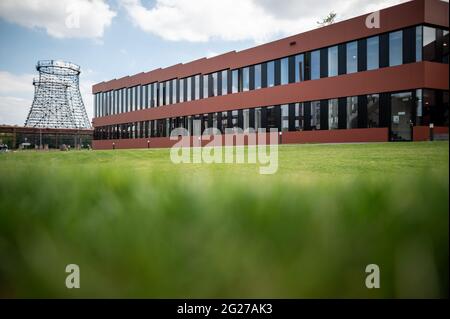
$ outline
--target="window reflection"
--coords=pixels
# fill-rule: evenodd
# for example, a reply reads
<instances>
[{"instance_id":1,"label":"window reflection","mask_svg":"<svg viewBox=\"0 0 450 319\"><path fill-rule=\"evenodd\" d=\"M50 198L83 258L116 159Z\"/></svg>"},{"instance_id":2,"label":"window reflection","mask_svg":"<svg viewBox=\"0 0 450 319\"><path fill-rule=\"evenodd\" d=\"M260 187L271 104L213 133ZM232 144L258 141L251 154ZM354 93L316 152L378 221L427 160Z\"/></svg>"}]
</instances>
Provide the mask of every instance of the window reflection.
<instances>
[{"instance_id":1,"label":"window reflection","mask_svg":"<svg viewBox=\"0 0 450 319\"><path fill-rule=\"evenodd\" d=\"M288 104L283 104L285 105L281 105L281 130L284 131L288 131L289 129L289 108Z\"/></svg>"},{"instance_id":2,"label":"window reflection","mask_svg":"<svg viewBox=\"0 0 450 319\"><path fill-rule=\"evenodd\" d=\"M346 46L347 68L347 72L348 74L357 72L357 53L358 55L357 48L357 41L352 41L354 42L347 43Z\"/></svg>"},{"instance_id":3,"label":"window reflection","mask_svg":"<svg viewBox=\"0 0 450 319\"><path fill-rule=\"evenodd\" d=\"M338 99L330 99L328 102L329 109L328 112L328 124L329 130L337 129L338 127Z\"/></svg>"},{"instance_id":4,"label":"window reflection","mask_svg":"<svg viewBox=\"0 0 450 319\"><path fill-rule=\"evenodd\" d=\"M184 85L185 79L180 79L179 82L179 98L180 102L184 102Z\"/></svg>"},{"instance_id":5,"label":"window reflection","mask_svg":"<svg viewBox=\"0 0 450 319\"><path fill-rule=\"evenodd\" d=\"M237 93L239 88L239 84L238 80L239 80L238 74L238 70L233 70L232 73L232 93Z\"/></svg>"},{"instance_id":6,"label":"window reflection","mask_svg":"<svg viewBox=\"0 0 450 319\"><path fill-rule=\"evenodd\" d=\"M318 50L311 52L311 80L319 79L320 77L320 51Z\"/></svg>"},{"instance_id":7,"label":"window reflection","mask_svg":"<svg viewBox=\"0 0 450 319\"><path fill-rule=\"evenodd\" d=\"M203 98L208 98L209 96L208 75L203 75Z\"/></svg>"},{"instance_id":8,"label":"window reflection","mask_svg":"<svg viewBox=\"0 0 450 319\"><path fill-rule=\"evenodd\" d=\"M257 64L259 65L255 65L254 70L255 68L255 89L260 89L261 87L261 64Z\"/></svg>"},{"instance_id":9,"label":"window reflection","mask_svg":"<svg viewBox=\"0 0 450 319\"><path fill-rule=\"evenodd\" d=\"M201 91L200 84L200 75L196 75L194 78L194 91L195 89L194 99L197 100L200 98L200 89Z\"/></svg>"},{"instance_id":10,"label":"window reflection","mask_svg":"<svg viewBox=\"0 0 450 319\"><path fill-rule=\"evenodd\" d=\"M221 81L222 89L221 91L222 95L226 95L228 92L228 72L227 70L223 70L221 73L222 78Z\"/></svg>"},{"instance_id":11,"label":"window reflection","mask_svg":"<svg viewBox=\"0 0 450 319\"><path fill-rule=\"evenodd\" d=\"M371 70L378 69L379 67L379 39L378 35L373 37L367 39L367 70Z\"/></svg>"},{"instance_id":12,"label":"window reflection","mask_svg":"<svg viewBox=\"0 0 450 319\"><path fill-rule=\"evenodd\" d=\"M192 77L190 77L186 79L187 83L186 88L186 97L187 95L186 101L191 101L192 95Z\"/></svg>"},{"instance_id":13,"label":"window reflection","mask_svg":"<svg viewBox=\"0 0 450 319\"><path fill-rule=\"evenodd\" d=\"M289 82L289 71L288 62L288 58L285 58L281 59L281 85L288 84Z\"/></svg>"},{"instance_id":14,"label":"window reflection","mask_svg":"<svg viewBox=\"0 0 450 319\"><path fill-rule=\"evenodd\" d=\"M302 54L300 54L295 56L295 82L300 82L304 81L304 55Z\"/></svg>"},{"instance_id":15,"label":"window reflection","mask_svg":"<svg viewBox=\"0 0 450 319\"><path fill-rule=\"evenodd\" d=\"M339 75L338 74L338 46L328 47L328 76L330 77Z\"/></svg>"},{"instance_id":16,"label":"window reflection","mask_svg":"<svg viewBox=\"0 0 450 319\"><path fill-rule=\"evenodd\" d=\"M358 128L358 121L357 123L358 117L358 100L357 96L353 96L355 97L347 97L347 105L346 110L347 118L346 122L348 123L346 125L347 129L351 129Z\"/></svg>"},{"instance_id":17,"label":"window reflection","mask_svg":"<svg viewBox=\"0 0 450 319\"><path fill-rule=\"evenodd\" d=\"M312 101L311 104L311 120L310 118L311 128L313 130L320 130L320 101Z\"/></svg>"},{"instance_id":18,"label":"window reflection","mask_svg":"<svg viewBox=\"0 0 450 319\"><path fill-rule=\"evenodd\" d=\"M370 94L372 95L367 95L367 102L368 122L368 128L380 127L379 126L379 94Z\"/></svg>"},{"instance_id":19,"label":"window reflection","mask_svg":"<svg viewBox=\"0 0 450 319\"><path fill-rule=\"evenodd\" d=\"M402 38L403 33L401 30L396 32L391 32L389 35L389 66L394 66L401 65L403 61L403 47Z\"/></svg>"},{"instance_id":20,"label":"window reflection","mask_svg":"<svg viewBox=\"0 0 450 319\"><path fill-rule=\"evenodd\" d=\"M212 92L213 96L217 96L218 94L218 75L216 71L214 74L213 72L211 77L212 79Z\"/></svg>"},{"instance_id":21,"label":"window reflection","mask_svg":"<svg viewBox=\"0 0 450 319\"><path fill-rule=\"evenodd\" d=\"M270 87L274 86L275 82L274 83L275 77L275 68L274 61L271 61L267 63L267 86Z\"/></svg>"},{"instance_id":22,"label":"window reflection","mask_svg":"<svg viewBox=\"0 0 450 319\"><path fill-rule=\"evenodd\" d=\"M243 91L248 91L249 89L249 67L246 67L242 69L242 77L243 75L242 83L242 87Z\"/></svg>"}]
</instances>

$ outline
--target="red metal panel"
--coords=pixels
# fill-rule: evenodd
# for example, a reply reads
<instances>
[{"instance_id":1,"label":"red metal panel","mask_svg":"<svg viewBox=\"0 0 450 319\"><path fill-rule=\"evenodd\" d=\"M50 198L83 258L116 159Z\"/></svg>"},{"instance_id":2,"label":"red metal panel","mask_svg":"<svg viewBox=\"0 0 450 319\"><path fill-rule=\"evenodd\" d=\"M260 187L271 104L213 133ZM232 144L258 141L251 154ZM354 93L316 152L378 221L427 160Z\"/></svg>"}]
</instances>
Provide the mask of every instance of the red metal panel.
<instances>
[{"instance_id":1,"label":"red metal panel","mask_svg":"<svg viewBox=\"0 0 450 319\"><path fill-rule=\"evenodd\" d=\"M328 26L316 29L279 40L238 52L230 52L208 59L204 58L185 64L178 64L164 69L160 68L152 71L96 84L92 88L93 93L159 81L164 81L174 78L182 78L200 73L204 74L230 68L231 69L237 68L283 57L365 37L423 23L428 23L443 26L448 28L449 24L448 9L448 4L438 0L416 0L388 8L380 11L380 28L366 28L365 23L368 14L357 17ZM295 42L295 46L290 44Z\"/></svg>"},{"instance_id":2,"label":"red metal panel","mask_svg":"<svg viewBox=\"0 0 450 319\"><path fill-rule=\"evenodd\" d=\"M285 144L319 143L341 143L364 142L388 142L388 128L365 128L363 129L330 130L305 131L293 132L283 132L282 137L282 143Z\"/></svg>"},{"instance_id":3,"label":"red metal panel","mask_svg":"<svg viewBox=\"0 0 450 319\"><path fill-rule=\"evenodd\" d=\"M367 129L331 130L306 131L292 132L283 132L280 139L278 137L276 141L282 144L322 143L342 143L365 142L388 142L388 128L370 128ZM93 149L113 149L113 142L116 149L145 148L164 148L171 147L180 140L172 140L167 137L161 137L157 138L147 138L115 140L93 140ZM230 143L226 143L227 146L244 145L254 145L255 142L258 142L258 137L254 134L250 134L246 136L235 137ZM212 145L210 139L206 140L198 141L198 137L189 137L189 146L201 146ZM214 145L225 145L226 135L216 136L220 144ZM269 144L271 140L268 132L265 136L265 144ZM194 139L196 142L194 145Z\"/></svg>"},{"instance_id":4,"label":"red metal panel","mask_svg":"<svg viewBox=\"0 0 450 319\"><path fill-rule=\"evenodd\" d=\"M427 126L417 126L413 127L413 140L416 141L429 141L430 139L430 128ZM440 126L442 127L434 127L433 130L434 135L440 135L447 134L448 136L449 131L449 127L444 127Z\"/></svg>"},{"instance_id":5,"label":"red metal panel","mask_svg":"<svg viewBox=\"0 0 450 319\"><path fill-rule=\"evenodd\" d=\"M108 125L174 117L248 108L318 100L323 99L360 95L364 94L397 91L419 88L430 88L448 90L449 84L449 67L443 67L441 63L425 62L421 62L380 69L297 83L215 97L176 104L97 118L92 119L94 127Z\"/></svg>"}]
</instances>

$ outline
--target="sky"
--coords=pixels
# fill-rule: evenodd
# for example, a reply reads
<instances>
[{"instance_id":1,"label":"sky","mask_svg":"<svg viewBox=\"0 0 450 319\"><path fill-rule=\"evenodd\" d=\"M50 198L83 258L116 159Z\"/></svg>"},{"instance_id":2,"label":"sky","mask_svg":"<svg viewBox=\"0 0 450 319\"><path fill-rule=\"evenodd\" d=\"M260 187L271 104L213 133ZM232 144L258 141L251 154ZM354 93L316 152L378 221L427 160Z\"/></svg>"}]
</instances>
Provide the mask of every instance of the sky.
<instances>
[{"instance_id":1,"label":"sky","mask_svg":"<svg viewBox=\"0 0 450 319\"><path fill-rule=\"evenodd\" d=\"M0 124L23 125L33 100L34 88L31 80L38 75L35 67L38 60L65 60L81 65L80 89L88 116L92 120L93 108L92 85L96 83L195 60L204 57L210 57L233 50L238 51L319 27L316 23L332 11L337 13L336 22L391 6L406 1L402 0L109 0L0 0Z\"/></svg>"}]
</instances>

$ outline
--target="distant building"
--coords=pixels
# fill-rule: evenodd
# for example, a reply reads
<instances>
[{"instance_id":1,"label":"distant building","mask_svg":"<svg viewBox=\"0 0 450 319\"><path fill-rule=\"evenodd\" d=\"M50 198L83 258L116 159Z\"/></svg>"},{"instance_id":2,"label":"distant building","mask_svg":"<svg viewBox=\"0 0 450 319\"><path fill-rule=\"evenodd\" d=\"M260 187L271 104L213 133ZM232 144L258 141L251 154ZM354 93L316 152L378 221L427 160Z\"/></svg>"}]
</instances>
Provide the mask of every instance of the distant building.
<instances>
[{"instance_id":1,"label":"distant building","mask_svg":"<svg viewBox=\"0 0 450 319\"><path fill-rule=\"evenodd\" d=\"M379 11L379 28L366 25L370 14L365 15L238 52L231 52L211 58L206 58L96 84L92 89L94 96L94 149L110 148L113 142L116 148L167 147L175 144L168 137L172 129L183 126L193 135L194 123L204 129L214 127L223 132L226 128L261 129L276 128L282 132L280 142L285 143L345 142L404 141L429 139L430 124L434 125L433 132L448 137L449 113L449 7L448 3L436 0L415 0Z\"/></svg>"},{"instance_id":2,"label":"distant building","mask_svg":"<svg viewBox=\"0 0 450 319\"><path fill-rule=\"evenodd\" d=\"M58 148L63 144L70 146L74 149L83 148L87 148L92 146L92 141L93 129L66 129L44 128L35 128L19 126L4 125L0 125L0 144L6 144L11 149L17 149L21 148L32 149L45 149L49 148L54 149Z\"/></svg>"}]
</instances>

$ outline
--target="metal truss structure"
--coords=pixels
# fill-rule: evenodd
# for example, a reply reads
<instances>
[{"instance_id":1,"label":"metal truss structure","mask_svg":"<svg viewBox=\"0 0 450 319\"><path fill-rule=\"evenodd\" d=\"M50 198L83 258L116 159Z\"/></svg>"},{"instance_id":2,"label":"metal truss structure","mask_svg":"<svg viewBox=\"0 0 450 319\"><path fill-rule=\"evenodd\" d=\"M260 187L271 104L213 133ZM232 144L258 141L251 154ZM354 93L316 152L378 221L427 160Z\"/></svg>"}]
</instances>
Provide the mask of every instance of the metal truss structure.
<instances>
[{"instance_id":1,"label":"metal truss structure","mask_svg":"<svg viewBox=\"0 0 450 319\"><path fill-rule=\"evenodd\" d=\"M39 73L39 78L32 81L35 88L34 99L25 123L25 127L57 128L88 129L91 127L79 89L79 80L80 68L78 65L68 62L53 60L42 60L37 63L36 68Z\"/></svg>"}]
</instances>

